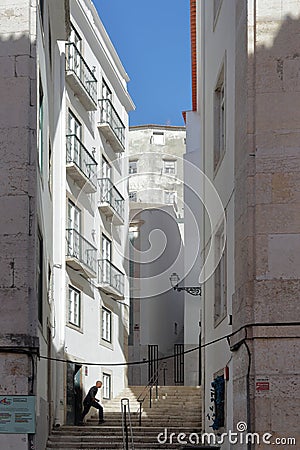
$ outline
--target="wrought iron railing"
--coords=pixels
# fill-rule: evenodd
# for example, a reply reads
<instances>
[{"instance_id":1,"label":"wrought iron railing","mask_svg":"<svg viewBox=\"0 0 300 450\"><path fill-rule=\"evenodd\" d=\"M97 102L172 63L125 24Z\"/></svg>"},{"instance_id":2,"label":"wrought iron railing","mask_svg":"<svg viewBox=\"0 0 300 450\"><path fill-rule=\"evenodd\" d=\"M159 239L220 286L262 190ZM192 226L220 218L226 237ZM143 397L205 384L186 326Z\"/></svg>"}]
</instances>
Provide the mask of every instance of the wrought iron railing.
<instances>
[{"instance_id":1,"label":"wrought iron railing","mask_svg":"<svg viewBox=\"0 0 300 450\"><path fill-rule=\"evenodd\" d=\"M97 249L89 242L76 230L72 228L66 228L66 256L71 258L75 258L86 266L91 270L96 273L97 266L96 259Z\"/></svg>"},{"instance_id":2,"label":"wrought iron railing","mask_svg":"<svg viewBox=\"0 0 300 450\"><path fill-rule=\"evenodd\" d=\"M88 151L76 135L72 134L66 136L66 161L68 165L74 163L83 173L90 181L96 188L96 179L97 163L93 157Z\"/></svg>"},{"instance_id":3,"label":"wrought iron railing","mask_svg":"<svg viewBox=\"0 0 300 450\"><path fill-rule=\"evenodd\" d=\"M104 202L109 204L124 221L124 198L113 184L109 178L103 178L98 180L100 189L100 204Z\"/></svg>"},{"instance_id":4,"label":"wrought iron railing","mask_svg":"<svg viewBox=\"0 0 300 450\"><path fill-rule=\"evenodd\" d=\"M88 66L81 54L74 43L66 43L66 70L74 72L77 77L94 103L97 104L97 80L94 74Z\"/></svg>"},{"instance_id":5,"label":"wrought iron railing","mask_svg":"<svg viewBox=\"0 0 300 450\"><path fill-rule=\"evenodd\" d=\"M98 261L98 280L99 284L104 285L108 285L116 290L122 295L124 295L124 274L107 259L103 259Z\"/></svg>"},{"instance_id":6,"label":"wrought iron railing","mask_svg":"<svg viewBox=\"0 0 300 450\"><path fill-rule=\"evenodd\" d=\"M121 120L112 103L109 99L99 99L100 114L100 118L99 122L102 124L104 123L108 123L113 131L115 135L123 147L125 147L125 127Z\"/></svg>"}]
</instances>

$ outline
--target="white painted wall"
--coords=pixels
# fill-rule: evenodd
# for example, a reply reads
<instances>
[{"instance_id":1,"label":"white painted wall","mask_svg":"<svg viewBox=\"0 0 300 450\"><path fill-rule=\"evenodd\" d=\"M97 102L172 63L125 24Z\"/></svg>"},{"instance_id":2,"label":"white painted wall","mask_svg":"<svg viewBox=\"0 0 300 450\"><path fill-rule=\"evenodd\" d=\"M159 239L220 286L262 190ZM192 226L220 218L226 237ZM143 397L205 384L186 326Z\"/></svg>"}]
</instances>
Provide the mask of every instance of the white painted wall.
<instances>
[{"instance_id":1,"label":"white painted wall","mask_svg":"<svg viewBox=\"0 0 300 450\"><path fill-rule=\"evenodd\" d=\"M124 299L119 302L113 300L96 286L96 279L88 280L65 264L65 232L67 217L67 198L71 199L81 211L81 234L97 248L97 259L101 259L101 241L103 231L112 241L112 262L124 273L124 257L127 240L128 218L123 226L115 226L104 216L99 213L97 205L100 193L87 194L81 190L71 176L65 174L67 109L71 109L80 121L83 129L82 142L98 163L97 178L101 178L102 154L112 164L112 180L125 199L127 185L122 181L128 172L127 164L114 151L103 135L98 131L99 111L87 112L70 87L64 80L64 43L60 47L60 73L57 71L57 81L63 89L63 95L59 109L59 128L55 140L61 151L55 153L54 168L56 182L54 192L54 203L58 205L54 212L54 228L58 231L54 247L54 258L56 265L54 287L56 319L55 324L55 344L57 351L61 351L61 355L83 365L81 377L83 394L105 373L112 373L112 396L117 395L126 385L126 370L123 366L117 367L101 366L101 362L113 363L124 362L126 358L128 299L128 282L125 275L125 288ZM83 56L90 68L95 67L95 75L98 80L98 99L101 99L101 81L103 75L112 89L114 105L126 128L126 135L128 126L128 110L134 107L126 89L126 82L128 78L97 15L93 5L88 0L71 1L71 22L84 41ZM79 330L68 324L67 313L68 308L67 291L69 283L81 291L81 309L82 323ZM101 338L101 309L103 305L112 311L113 334L111 347L105 347ZM55 419L57 423L66 423L66 398L65 381L57 385L57 398ZM66 379L66 367L57 363L57 377L62 381ZM100 363L86 369L85 362ZM124 215L128 217L128 204ZM127 151L127 141L125 155Z\"/></svg>"}]
</instances>

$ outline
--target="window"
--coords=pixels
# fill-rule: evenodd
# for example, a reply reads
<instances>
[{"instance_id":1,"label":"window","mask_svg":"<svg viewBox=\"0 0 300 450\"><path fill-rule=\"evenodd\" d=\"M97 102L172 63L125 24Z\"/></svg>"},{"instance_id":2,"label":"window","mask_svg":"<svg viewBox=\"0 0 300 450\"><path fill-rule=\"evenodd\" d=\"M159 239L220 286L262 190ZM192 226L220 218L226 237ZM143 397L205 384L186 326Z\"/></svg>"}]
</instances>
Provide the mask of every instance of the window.
<instances>
[{"instance_id":1,"label":"window","mask_svg":"<svg viewBox=\"0 0 300 450\"><path fill-rule=\"evenodd\" d=\"M175 174L176 172L176 161L174 160L164 160L164 173L167 174Z\"/></svg>"},{"instance_id":2,"label":"window","mask_svg":"<svg viewBox=\"0 0 300 450\"><path fill-rule=\"evenodd\" d=\"M151 144L158 145L164 145L165 141L165 139L164 132L157 131L153 131L150 141Z\"/></svg>"},{"instance_id":3,"label":"window","mask_svg":"<svg viewBox=\"0 0 300 450\"><path fill-rule=\"evenodd\" d=\"M111 343L111 320L112 318L111 311L105 308L102 308L102 331L101 335L102 339L106 341Z\"/></svg>"},{"instance_id":4,"label":"window","mask_svg":"<svg viewBox=\"0 0 300 450\"><path fill-rule=\"evenodd\" d=\"M103 374L103 399L110 399L111 397L111 375L104 373Z\"/></svg>"},{"instance_id":5,"label":"window","mask_svg":"<svg viewBox=\"0 0 300 450\"><path fill-rule=\"evenodd\" d=\"M67 134L67 162L71 162L75 163L78 167L82 167L81 152L81 146L82 128L81 124L70 110L68 111Z\"/></svg>"},{"instance_id":6,"label":"window","mask_svg":"<svg viewBox=\"0 0 300 450\"><path fill-rule=\"evenodd\" d=\"M137 172L137 161L130 161L129 164L129 174L136 174Z\"/></svg>"},{"instance_id":7,"label":"window","mask_svg":"<svg viewBox=\"0 0 300 450\"><path fill-rule=\"evenodd\" d=\"M174 191L165 191L164 196L164 200L165 204L172 204L172 205L176 203L176 192Z\"/></svg>"},{"instance_id":8,"label":"window","mask_svg":"<svg viewBox=\"0 0 300 450\"><path fill-rule=\"evenodd\" d=\"M68 322L73 325L79 327L80 327L81 317L80 313L81 303L81 296L80 291L79 291L71 286L69 286L68 303Z\"/></svg>"},{"instance_id":9,"label":"window","mask_svg":"<svg viewBox=\"0 0 300 450\"><path fill-rule=\"evenodd\" d=\"M219 262L216 268L214 276L215 292L215 325L221 322L222 319L226 316L227 308L226 300L227 290L227 286L226 279L227 275L226 264L226 255L225 242L224 227L222 226L216 235L216 263L219 259Z\"/></svg>"},{"instance_id":10,"label":"window","mask_svg":"<svg viewBox=\"0 0 300 450\"><path fill-rule=\"evenodd\" d=\"M133 202L137 202L137 191L133 191L129 192L129 200Z\"/></svg>"},{"instance_id":11,"label":"window","mask_svg":"<svg viewBox=\"0 0 300 450\"><path fill-rule=\"evenodd\" d=\"M111 282L111 250L112 244L110 240L103 234L102 235L102 282L110 284Z\"/></svg>"},{"instance_id":12,"label":"window","mask_svg":"<svg viewBox=\"0 0 300 450\"><path fill-rule=\"evenodd\" d=\"M216 170L220 161L223 156L225 152L226 146L226 95L224 75L224 64L214 93L214 169Z\"/></svg>"},{"instance_id":13,"label":"window","mask_svg":"<svg viewBox=\"0 0 300 450\"><path fill-rule=\"evenodd\" d=\"M38 232L38 236L37 255L37 288L38 310L38 319L41 325L43 326L43 239L41 234L39 230Z\"/></svg>"},{"instance_id":14,"label":"window","mask_svg":"<svg viewBox=\"0 0 300 450\"><path fill-rule=\"evenodd\" d=\"M40 171L42 172L43 168L43 164L44 136L44 96L41 79L40 78L39 85L39 132L38 153L38 159Z\"/></svg>"},{"instance_id":15,"label":"window","mask_svg":"<svg viewBox=\"0 0 300 450\"><path fill-rule=\"evenodd\" d=\"M76 258L80 260L81 254L81 241L80 237L81 221L81 212L69 199L68 204L68 212L67 235L67 242L68 250L67 248L68 253L67 254Z\"/></svg>"}]
</instances>

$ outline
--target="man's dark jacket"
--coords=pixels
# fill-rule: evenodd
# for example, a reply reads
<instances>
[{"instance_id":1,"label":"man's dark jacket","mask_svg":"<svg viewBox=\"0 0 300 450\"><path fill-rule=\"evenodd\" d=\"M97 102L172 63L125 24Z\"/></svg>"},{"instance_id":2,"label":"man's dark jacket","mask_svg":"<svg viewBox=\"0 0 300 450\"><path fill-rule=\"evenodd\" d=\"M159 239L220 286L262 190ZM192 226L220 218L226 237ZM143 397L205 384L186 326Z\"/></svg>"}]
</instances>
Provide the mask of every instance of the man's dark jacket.
<instances>
[{"instance_id":1,"label":"man's dark jacket","mask_svg":"<svg viewBox=\"0 0 300 450\"><path fill-rule=\"evenodd\" d=\"M90 404L94 401L98 391L98 388L95 386L94 386L90 388L87 395L86 396L83 403L86 404Z\"/></svg>"}]
</instances>

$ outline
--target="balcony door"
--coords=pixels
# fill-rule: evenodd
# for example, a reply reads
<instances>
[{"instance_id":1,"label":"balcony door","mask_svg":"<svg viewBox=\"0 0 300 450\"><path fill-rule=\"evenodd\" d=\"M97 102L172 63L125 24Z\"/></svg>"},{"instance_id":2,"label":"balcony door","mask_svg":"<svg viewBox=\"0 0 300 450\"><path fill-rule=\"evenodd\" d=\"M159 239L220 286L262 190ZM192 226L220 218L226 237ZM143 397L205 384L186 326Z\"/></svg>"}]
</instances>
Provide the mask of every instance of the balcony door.
<instances>
[{"instance_id":1,"label":"balcony door","mask_svg":"<svg viewBox=\"0 0 300 450\"><path fill-rule=\"evenodd\" d=\"M108 86L104 80L102 80L102 100L103 98L102 107L102 118L103 122L110 123L111 121L111 107L112 97L112 93Z\"/></svg>"},{"instance_id":2,"label":"balcony door","mask_svg":"<svg viewBox=\"0 0 300 450\"><path fill-rule=\"evenodd\" d=\"M69 67L73 67L72 68L78 77L81 78L81 56L80 56L82 52L82 40L78 33L77 32L72 26L69 41L71 43L75 45L71 46L70 45L69 62Z\"/></svg>"},{"instance_id":3,"label":"balcony door","mask_svg":"<svg viewBox=\"0 0 300 450\"><path fill-rule=\"evenodd\" d=\"M71 161L75 163L79 167L81 168L81 157L80 146L82 134L82 128L81 124L72 113L69 109L68 114L68 124L67 135L68 133L67 142L67 161Z\"/></svg>"},{"instance_id":4,"label":"balcony door","mask_svg":"<svg viewBox=\"0 0 300 450\"><path fill-rule=\"evenodd\" d=\"M81 250L80 245L81 245L80 241L81 225L81 213L79 209L74 205L74 203L69 200L68 203L68 254L80 260Z\"/></svg>"},{"instance_id":5,"label":"balcony door","mask_svg":"<svg viewBox=\"0 0 300 450\"><path fill-rule=\"evenodd\" d=\"M112 244L110 240L104 235L102 235L102 247L103 273L103 282L106 283L110 283L111 265L110 267L111 255L111 248Z\"/></svg>"}]
</instances>

